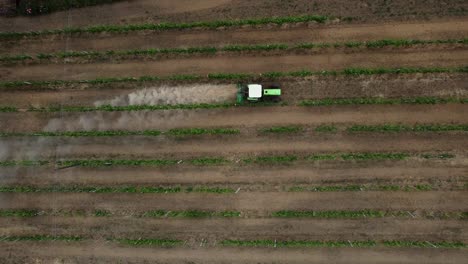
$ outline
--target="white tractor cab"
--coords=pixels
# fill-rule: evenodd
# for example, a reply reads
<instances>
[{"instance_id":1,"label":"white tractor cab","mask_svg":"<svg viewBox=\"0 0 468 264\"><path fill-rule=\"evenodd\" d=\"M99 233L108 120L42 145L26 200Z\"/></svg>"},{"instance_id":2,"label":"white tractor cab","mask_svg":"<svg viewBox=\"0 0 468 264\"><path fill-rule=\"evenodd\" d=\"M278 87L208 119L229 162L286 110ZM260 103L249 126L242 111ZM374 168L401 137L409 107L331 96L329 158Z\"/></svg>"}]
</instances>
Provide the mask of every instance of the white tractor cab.
<instances>
[{"instance_id":1,"label":"white tractor cab","mask_svg":"<svg viewBox=\"0 0 468 264\"><path fill-rule=\"evenodd\" d=\"M273 84L269 85L255 84L238 84L237 103L252 102L250 103L261 102L277 102L281 101L281 90L279 85Z\"/></svg>"}]
</instances>

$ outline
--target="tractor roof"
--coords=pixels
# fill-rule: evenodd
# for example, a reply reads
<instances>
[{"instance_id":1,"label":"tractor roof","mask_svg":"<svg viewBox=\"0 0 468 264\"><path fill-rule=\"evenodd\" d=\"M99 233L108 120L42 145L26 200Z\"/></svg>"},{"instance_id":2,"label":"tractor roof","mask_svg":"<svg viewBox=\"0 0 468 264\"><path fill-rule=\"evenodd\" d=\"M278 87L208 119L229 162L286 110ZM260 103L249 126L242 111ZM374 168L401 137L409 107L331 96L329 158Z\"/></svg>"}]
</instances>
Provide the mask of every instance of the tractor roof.
<instances>
[{"instance_id":1,"label":"tractor roof","mask_svg":"<svg viewBox=\"0 0 468 264\"><path fill-rule=\"evenodd\" d=\"M253 98L261 98L262 96L262 85L256 84L249 84L248 87L248 97Z\"/></svg>"}]
</instances>

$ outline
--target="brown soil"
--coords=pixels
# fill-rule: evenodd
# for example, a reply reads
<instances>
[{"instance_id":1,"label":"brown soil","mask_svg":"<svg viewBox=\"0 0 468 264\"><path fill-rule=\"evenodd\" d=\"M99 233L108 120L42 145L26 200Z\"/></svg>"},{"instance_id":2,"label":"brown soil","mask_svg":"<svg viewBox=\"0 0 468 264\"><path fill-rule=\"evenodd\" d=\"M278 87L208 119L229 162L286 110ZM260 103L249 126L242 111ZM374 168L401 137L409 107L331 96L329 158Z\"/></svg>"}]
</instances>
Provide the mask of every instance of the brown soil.
<instances>
[{"instance_id":1,"label":"brown soil","mask_svg":"<svg viewBox=\"0 0 468 264\"><path fill-rule=\"evenodd\" d=\"M22 160L34 158L39 159L48 159L52 157L67 159L92 157L109 158L150 158L173 157L178 160L187 157L224 156L230 159L242 158L258 154L275 153L280 155L288 152L298 153L349 152L429 152L433 150L442 151L462 151L468 149L467 133L446 135L442 137L439 133L419 134L372 134L372 138L367 134L343 134L323 135L311 133L295 136L257 136L248 133L232 136L215 136L179 138L175 137L131 137L75 138L50 138L46 139L40 138L23 138L1 139L0 145L9 150L19 150L15 152L11 151L2 158L9 160ZM268 144L274 140L275 144ZM40 145L40 151L36 150Z\"/></svg>"},{"instance_id":2,"label":"brown soil","mask_svg":"<svg viewBox=\"0 0 468 264\"><path fill-rule=\"evenodd\" d=\"M316 43L329 42L362 41L388 39L421 39L425 40L450 39L457 39L468 35L467 18L455 19L456 20L394 23L386 24L330 25L309 27L297 25L254 29L250 28L221 30L194 30L151 32L137 32L121 34L82 34L74 36L51 36L28 38L17 40L3 40L0 44L0 55L50 53L62 51L83 51L96 50L100 51L115 50L131 50L136 48L140 49L209 46L221 46L231 44L270 44L277 43L294 44L310 42Z\"/></svg>"},{"instance_id":3,"label":"brown soil","mask_svg":"<svg viewBox=\"0 0 468 264\"><path fill-rule=\"evenodd\" d=\"M25 209L36 208L40 210L55 209L64 209L87 210L96 209L113 210L117 209L135 211L160 210L196 210L219 211L231 210L244 211L256 210L260 208L264 211L293 210L361 210L365 209L384 210L413 210L418 209L430 211L468 211L468 205L460 202L468 199L468 193L464 191L435 191L413 192L393 191L395 192L366 191L368 192L325 192L321 193L309 192L240 192L236 194L211 194L189 193L163 194L104 194L82 193L7 193L0 193L1 206L5 209Z\"/></svg>"},{"instance_id":4,"label":"brown soil","mask_svg":"<svg viewBox=\"0 0 468 264\"><path fill-rule=\"evenodd\" d=\"M371 161L354 163L342 162L325 162L284 166L259 165L243 166L230 165L210 167L174 166L165 168L143 167L131 167L85 168L75 167L59 170L47 167L35 168L0 168L0 185L30 185L39 186L62 185L115 186L128 185L210 185L214 184L235 185L262 185L276 186L306 184L316 185L345 184L379 184L412 185L421 183L454 182L468 182L468 168L455 162L450 163L429 161L423 162L379 162Z\"/></svg>"},{"instance_id":5,"label":"brown soil","mask_svg":"<svg viewBox=\"0 0 468 264\"><path fill-rule=\"evenodd\" d=\"M217 56L205 58L188 58L141 62L135 61L127 61L113 64L99 63L86 64L42 65L0 67L0 80L8 81L21 80L85 80L108 77L168 76L178 74L192 74L205 75L211 73L260 73L276 71L281 72L307 70L317 71L324 70L340 70L352 67L374 68L383 67L389 68L408 67L443 67L464 66L468 58L468 50L461 48L449 51L441 50L406 50L398 52L373 51L362 53L335 53L311 55L283 55L259 57L253 56Z\"/></svg>"},{"instance_id":6,"label":"brown soil","mask_svg":"<svg viewBox=\"0 0 468 264\"><path fill-rule=\"evenodd\" d=\"M408 220L382 219L347 220L323 219L160 219L125 217L38 217L30 219L8 219L0 218L0 233L10 236L37 235L52 233L57 235L70 236L77 235L89 238L104 239L111 237L119 238L158 237L166 237L188 241L207 239L211 242L229 239L252 240L261 239L294 240L333 240L337 241L356 240L395 240L442 241L446 240L457 241L468 241L467 231L468 227L463 221L451 220L440 220L442 221L412 219Z\"/></svg>"},{"instance_id":7,"label":"brown soil","mask_svg":"<svg viewBox=\"0 0 468 264\"><path fill-rule=\"evenodd\" d=\"M131 263L168 263L183 264L188 263L207 264L229 264L234 263L239 264L254 263L285 263L289 264L310 263L364 264L387 263L421 263L434 264L438 263L455 264L464 263L466 259L466 251L457 249L427 249L377 248L366 249L360 248L311 248L306 250L302 249L272 248L210 248L198 247L197 249L189 248L160 249L156 248L130 248L118 247L112 244L99 242L95 243L79 243L79 247L75 244L65 244L60 243L44 243L40 244L26 243L13 243L0 247L0 260L7 264L33 263L44 264L60 262L75 264L79 263L100 264L111 264L121 261ZM50 252L54 252L54 256L50 257Z\"/></svg>"},{"instance_id":8,"label":"brown soil","mask_svg":"<svg viewBox=\"0 0 468 264\"><path fill-rule=\"evenodd\" d=\"M261 126L292 125L316 125L325 123L368 124L401 123L409 124L422 123L468 123L466 113L468 106L464 104L447 104L445 105L401 105L397 106L379 105L319 107L250 107L208 110L203 109L197 110L173 110L146 112L106 112L84 113L0 113L0 123L4 124L3 132L24 132L78 130L141 130L156 129L165 131L174 128L219 127L233 127L237 128Z\"/></svg>"},{"instance_id":9,"label":"brown soil","mask_svg":"<svg viewBox=\"0 0 468 264\"><path fill-rule=\"evenodd\" d=\"M361 0L357 1L325 0L310 1L306 0L285 1L277 0L260 0L256 1L242 0L197 0L196 2L188 0L180 0L176 1L164 0L155 1L149 0L134 0L132 1L124 1L111 5L106 5L77 9L35 17L0 18L0 31L24 31L70 27L85 26L97 24L114 24L137 23L170 21L175 22L185 22L219 20L258 18L277 16L285 16L311 14L335 16L340 17L351 17L357 21L394 21L424 19L432 19L462 16L466 15L468 11L468 6L464 0L448 0L443 2L432 0L428 1L420 0L411 1L395 0L390 3L384 0Z\"/></svg>"}]
</instances>

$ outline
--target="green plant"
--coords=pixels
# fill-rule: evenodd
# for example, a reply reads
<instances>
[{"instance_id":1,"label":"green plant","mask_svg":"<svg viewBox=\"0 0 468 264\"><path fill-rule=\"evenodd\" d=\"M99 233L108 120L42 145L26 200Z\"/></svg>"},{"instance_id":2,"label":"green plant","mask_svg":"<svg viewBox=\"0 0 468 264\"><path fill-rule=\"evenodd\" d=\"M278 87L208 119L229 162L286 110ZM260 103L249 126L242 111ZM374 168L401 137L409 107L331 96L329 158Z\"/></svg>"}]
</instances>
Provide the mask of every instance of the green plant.
<instances>
[{"instance_id":1,"label":"green plant","mask_svg":"<svg viewBox=\"0 0 468 264\"><path fill-rule=\"evenodd\" d=\"M398 74L421 73L429 73L433 72L444 73L464 73L468 72L468 66L463 67L443 68L437 68L437 71L432 68L406 68L406 70L391 68L383 68L375 69L371 68L363 69L347 69L340 71L317 71L313 72L306 70L281 73L282 77L305 77L313 75L319 75L323 76L334 75L358 75L362 72L369 74ZM66 85L79 83L83 84L104 84L120 82L139 82L169 80L176 78L181 75L173 75L164 77L150 76L111 78L101 78L90 80L71 80L33 81L14 81L0 82L0 88L12 88L26 86L47 86ZM421 98L389 99L384 100L379 98L365 99L360 98L354 99L322 99L320 105L333 105L335 100L358 100L350 103L341 102L340 104L398 104L426 104L449 103L468 103L468 98L451 98L447 99L428 97L420 97ZM253 74L241 73L235 74L213 73L206 76L208 80L214 79L217 80L244 80L265 77L261 74ZM109 111L105 108L112 108L114 112L118 109L125 109L119 111L127 111L128 106L121 107L103 106L98 109L94 107L78 107L74 108L70 107L70 109L85 109L79 111L96 111L94 110ZM183 75L184 79L189 77L194 80L201 80L205 78L197 75ZM314 100L307 100L302 102L302 105L314 105ZM149 108L154 107L158 110L158 106L144 106ZM129 106L137 109L141 106ZM59 107L57 111L61 111Z\"/></svg>"},{"instance_id":2,"label":"green plant","mask_svg":"<svg viewBox=\"0 0 468 264\"><path fill-rule=\"evenodd\" d=\"M279 211L272 213L272 217L278 217L295 218L299 217L316 218L378 218L383 217L387 215L387 213L383 211L371 210L349 211L289 211L285 210L283 211Z\"/></svg>"},{"instance_id":3,"label":"green plant","mask_svg":"<svg viewBox=\"0 0 468 264\"><path fill-rule=\"evenodd\" d=\"M261 163L282 164L287 164L295 161L299 158L298 157L293 155L289 155L287 156L267 156L250 158L244 159L244 162L247 163Z\"/></svg>"},{"instance_id":4,"label":"green plant","mask_svg":"<svg viewBox=\"0 0 468 264\"><path fill-rule=\"evenodd\" d=\"M213 129L193 128L189 128L187 129L172 129L167 132L168 134L178 136L196 135L209 134L213 135L216 134L228 134L230 135L235 134L239 134L241 130L235 129Z\"/></svg>"},{"instance_id":5,"label":"green plant","mask_svg":"<svg viewBox=\"0 0 468 264\"><path fill-rule=\"evenodd\" d=\"M199 158L190 160L190 163L194 165L219 165L227 162L227 160L221 157L208 157L206 158Z\"/></svg>"},{"instance_id":6,"label":"green plant","mask_svg":"<svg viewBox=\"0 0 468 264\"><path fill-rule=\"evenodd\" d=\"M189 29L201 27L206 28L231 27L247 25L263 25L272 23L274 24L281 25L287 23L295 23L317 21L315 22L323 23L329 19L325 16L305 15L303 16L273 17L269 17L257 19L231 20L203 22L183 23L178 24L174 23L168 23L150 24L152 23L140 24L114 25L100 25L83 28L69 28L54 30L35 31L25 32L4 32L0 33L0 39L17 38L31 36L52 35L69 34L92 33L112 32L113 33L122 33L134 31L150 30L157 31L170 30Z\"/></svg>"},{"instance_id":7,"label":"green plant","mask_svg":"<svg viewBox=\"0 0 468 264\"><path fill-rule=\"evenodd\" d=\"M261 132L266 133L295 133L303 131L303 128L299 126L278 126L276 127L266 128L261 130Z\"/></svg>"},{"instance_id":8,"label":"green plant","mask_svg":"<svg viewBox=\"0 0 468 264\"><path fill-rule=\"evenodd\" d=\"M111 212L110 212L106 210L95 210L94 212L94 216L99 217L106 217L111 216Z\"/></svg>"},{"instance_id":9,"label":"green plant","mask_svg":"<svg viewBox=\"0 0 468 264\"><path fill-rule=\"evenodd\" d=\"M348 153L344 154L341 154L340 157L344 160L386 160L384 159L393 160L402 160L406 159L411 156L410 155L406 153Z\"/></svg>"},{"instance_id":10,"label":"green plant","mask_svg":"<svg viewBox=\"0 0 468 264\"><path fill-rule=\"evenodd\" d=\"M39 215L39 211L37 210L24 210L22 209L14 210L2 209L4 210L0 210L0 217L34 217Z\"/></svg>"},{"instance_id":11,"label":"green plant","mask_svg":"<svg viewBox=\"0 0 468 264\"><path fill-rule=\"evenodd\" d=\"M337 156L334 154L315 154L308 157L306 158L309 160L315 161L326 160L336 160Z\"/></svg>"},{"instance_id":12,"label":"green plant","mask_svg":"<svg viewBox=\"0 0 468 264\"><path fill-rule=\"evenodd\" d=\"M77 166L86 167L92 167L115 166L161 166L172 165L177 164L178 160L98 160L91 159L87 160L73 160L57 161L57 165L61 167Z\"/></svg>"}]
</instances>

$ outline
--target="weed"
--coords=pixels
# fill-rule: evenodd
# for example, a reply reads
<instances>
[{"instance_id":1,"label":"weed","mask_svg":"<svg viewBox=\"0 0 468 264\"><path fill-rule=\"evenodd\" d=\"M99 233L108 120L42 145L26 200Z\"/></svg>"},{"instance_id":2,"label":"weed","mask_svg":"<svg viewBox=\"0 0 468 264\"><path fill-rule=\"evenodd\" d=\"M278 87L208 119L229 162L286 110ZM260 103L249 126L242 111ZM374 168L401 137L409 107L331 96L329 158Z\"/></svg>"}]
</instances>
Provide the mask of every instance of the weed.
<instances>
[{"instance_id":1,"label":"weed","mask_svg":"<svg viewBox=\"0 0 468 264\"><path fill-rule=\"evenodd\" d=\"M378 218L383 217L387 215L384 211L368 210L363 210L359 211L278 211L273 213L272 216L277 217L290 217L294 218L298 217L319 218Z\"/></svg>"}]
</instances>

